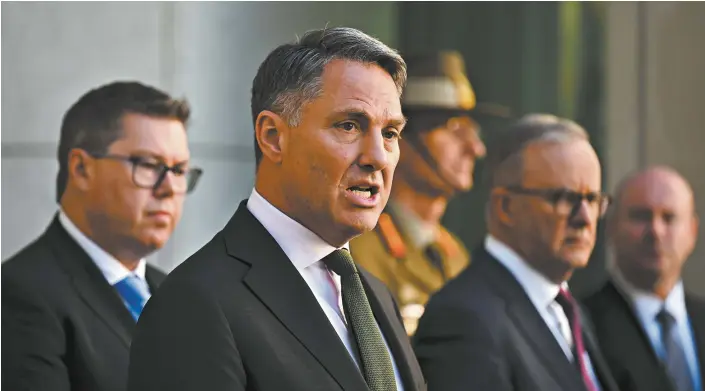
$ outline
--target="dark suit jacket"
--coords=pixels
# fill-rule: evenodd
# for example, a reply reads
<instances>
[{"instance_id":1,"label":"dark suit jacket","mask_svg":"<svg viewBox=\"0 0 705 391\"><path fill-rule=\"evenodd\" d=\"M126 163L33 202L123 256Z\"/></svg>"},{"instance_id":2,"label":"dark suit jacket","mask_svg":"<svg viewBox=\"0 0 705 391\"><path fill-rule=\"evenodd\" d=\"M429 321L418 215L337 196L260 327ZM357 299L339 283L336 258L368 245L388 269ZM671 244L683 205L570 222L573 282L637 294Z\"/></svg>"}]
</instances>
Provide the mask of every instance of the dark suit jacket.
<instances>
[{"instance_id":1,"label":"dark suit jacket","mask_svg":"<svg viewBox=\"0 0 705 391\"><path fill-rule=\"evenodd\" d=\"M69 236L56 217L40 237L2 265L2 387L7 390L96 391L124 391L126 387L130 341L135 323L116 290L109 284L95 264L78 244ZM165 274L147 265L146 277L152 293L164 278Z\"/></svg>"},{"instance_id":2,"label":"dark suit jacket","mask_svg":"<svg viewBox=\"0 0 705 391\"><path fill-rule=\"evenodd\" d=\"M439 391L481 390L494 391L586 391L577 367L568 360L560 346L519 283L508 270L482 247L472 254L473 261L469 267L431 298L421 319L414 340L415 350L430 390ZM584 323L584 340L594 368L601 383L602 390L613 391L616 387L598 350L588 325Z\"/></svg>"},{"instance_id":3,"label":"dark suit jacket","mask_svg":"<svg viewBox=\"0 0 705 391\"><path fill-rule=\"evenodd\" d=\"M173 390L211 391L264 390L270 391L367 390L364 379L306 283L274 239L249 211L244 200L226 227L201 249L175 269L145 307L139 322L132 347L128 390L134 391ZM364 271L362 277L372 310L395 358L406 390L425 390L424 381L390 293L380 282Z\"/></svg>"},{"instance_id":4,"label":"dark suit jacket","mask_svg":"<svg viewBox=\"0 0 705 391\"><path fill-rule=\"evenodd\" d=\"M597 337L605 357L619 386L622 391L676 391L663 367L629 301L614 284L611 280L596 293L584 300L584 305L591 314ZM700 366L700 377L705 380L705 301L686 294L686 306L693 329Z\"/></svg>"}]
</instances>

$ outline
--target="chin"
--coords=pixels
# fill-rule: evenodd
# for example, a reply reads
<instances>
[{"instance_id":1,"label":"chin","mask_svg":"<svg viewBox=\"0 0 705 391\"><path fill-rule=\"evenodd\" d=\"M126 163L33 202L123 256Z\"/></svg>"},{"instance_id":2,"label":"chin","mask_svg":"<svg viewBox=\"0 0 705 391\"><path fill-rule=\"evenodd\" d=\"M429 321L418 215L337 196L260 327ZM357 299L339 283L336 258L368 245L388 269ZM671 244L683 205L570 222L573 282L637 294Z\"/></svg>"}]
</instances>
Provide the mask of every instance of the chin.
<instances>
[{"instance_id":1,"label":"chin","mask_svg":"<svg viewBox=\"0 0 705 391\"><path fill-rule=\"evenodd\" d=\"M149 233L142 238L141 241L145 247L150 249L153 251L158 250L164 247L168 241L171 233L155 232L151 232L153 233Z\"/></svg>"},{"instance_id":2,"label":"chin","mask_svg":"<svg viewBox=\"0 0 705 391\"><path fill-rule=\"evenodd\" d=\"M372 230L376 226L378 221L381 214L381 211L371 209L369 210L354 212L354 216L350 216L347 220L345 225L349 226L351 231L354 231L356 236Z\"/></svg>"},{"instance_id":3,"label":"chin","mask_svg":"<svg viewBox=\"0 0 705 391\"><path fill-rule=\"evenodd\" d=\"M585 254L571 254L565 258L570 267L574 269L581 269L586 267L589 263L589 253L586 257Z\"/></svg>"}]
</instances>

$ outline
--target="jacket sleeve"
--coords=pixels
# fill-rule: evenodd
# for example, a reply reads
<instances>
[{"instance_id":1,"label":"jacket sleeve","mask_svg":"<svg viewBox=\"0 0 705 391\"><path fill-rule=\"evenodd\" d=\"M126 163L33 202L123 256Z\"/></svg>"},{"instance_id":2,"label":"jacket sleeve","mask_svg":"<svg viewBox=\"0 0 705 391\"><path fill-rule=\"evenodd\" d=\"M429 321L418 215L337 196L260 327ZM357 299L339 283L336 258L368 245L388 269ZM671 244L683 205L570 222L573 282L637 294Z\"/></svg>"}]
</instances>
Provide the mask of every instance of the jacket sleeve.
<instances>
[{"instance_id":1,"label":"jacket sleeve","mask_svg":"<svg viewBox=\"0 0 705 391\"><path fill-rule=\"evenodd\" d=\"M491 321L485 316L479 316L468 309L436 303L432 300L427 307L413 340L415 351L425 377L428 382L428 389L437 391L476 390L512 391L511 374L507 358L504 353L501 323Z\"/></svg>"},{"instance_id":2,"label":"jacket sleeve","mask_svg":"<svg viewBox=\"0 0 705 391\"><path fill-rule=\"evenodd\" d=\"M40 391L44 390L59 391L70 390L69 374L63 358L66 352L66 340L65 333L56 314L35 288L3 275L2 282L2 384L4 389L21 391L25 390Z\"/></svg>"}]
</instances>

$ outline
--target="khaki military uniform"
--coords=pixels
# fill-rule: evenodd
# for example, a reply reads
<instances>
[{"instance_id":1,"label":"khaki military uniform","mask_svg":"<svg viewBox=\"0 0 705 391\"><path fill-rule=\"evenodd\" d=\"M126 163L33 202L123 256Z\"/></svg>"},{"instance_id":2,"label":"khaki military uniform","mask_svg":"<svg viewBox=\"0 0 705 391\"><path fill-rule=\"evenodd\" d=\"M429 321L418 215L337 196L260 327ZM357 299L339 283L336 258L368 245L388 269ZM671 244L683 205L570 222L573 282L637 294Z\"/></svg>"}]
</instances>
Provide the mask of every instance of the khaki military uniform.
<instances>
[{"instance_id":1,"label":"khaki military uniform","mask_svg":"<svg viewBox=\"0 0 705 391\"><path fill-rule=\"evenodd\" d=\"M427 240L428 244L422 244L415 233L414 220L408 218L408 213L401 210L390 201L388 208L381 216L375 229L352 240L350 244L352 255L360 265L385 283L397 300L408 335L413 334L424 307L430 296L443 286L448 280L456 276L469 264L470 257L468 252L460 240L443 227L435 227L433 238Z\"/></svg>"}]
</instances>

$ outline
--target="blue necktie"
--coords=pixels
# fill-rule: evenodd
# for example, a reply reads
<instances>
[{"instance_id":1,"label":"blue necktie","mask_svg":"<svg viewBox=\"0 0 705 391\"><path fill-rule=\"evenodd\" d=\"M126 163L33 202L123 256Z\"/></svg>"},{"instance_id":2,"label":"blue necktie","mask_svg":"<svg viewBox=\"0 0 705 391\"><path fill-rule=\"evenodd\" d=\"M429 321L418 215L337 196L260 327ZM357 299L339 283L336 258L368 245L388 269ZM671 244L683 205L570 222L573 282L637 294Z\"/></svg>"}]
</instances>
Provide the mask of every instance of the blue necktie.
<instances>
[{"instance_id":1,"label":"blue necktie","mask_svg":"<svg viewBox=\"0 0 705 391\"><path fill-rule=\"evenodd\" d=\"M134 274L131 274L114 285L134 319L137 321L145 304L150 296L147 285L144 281Z\"/></svg>"}]
</instances>

